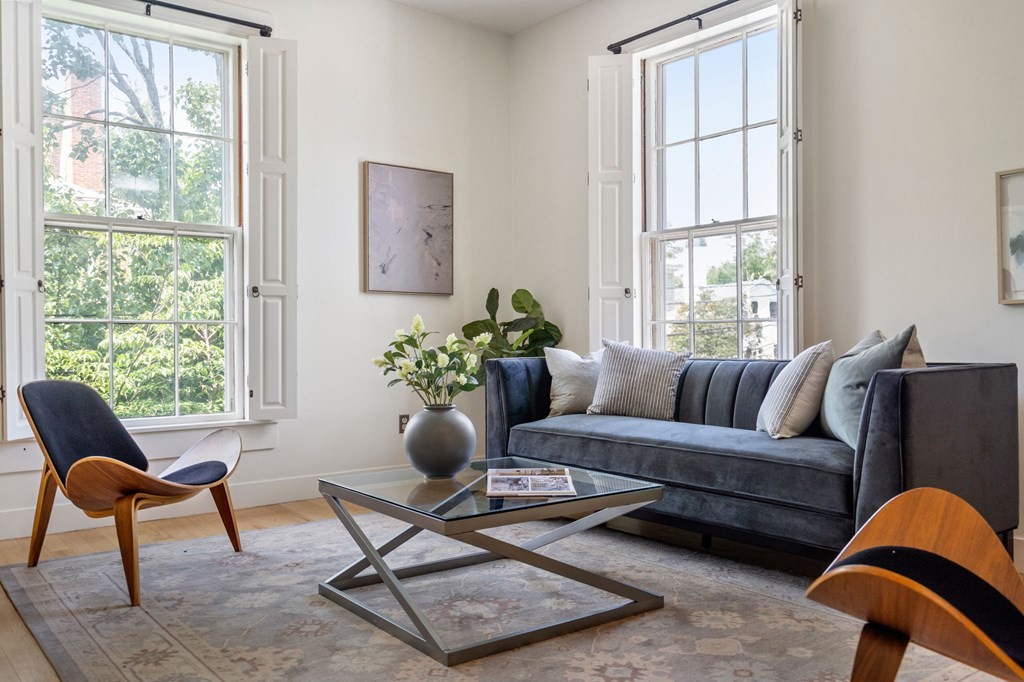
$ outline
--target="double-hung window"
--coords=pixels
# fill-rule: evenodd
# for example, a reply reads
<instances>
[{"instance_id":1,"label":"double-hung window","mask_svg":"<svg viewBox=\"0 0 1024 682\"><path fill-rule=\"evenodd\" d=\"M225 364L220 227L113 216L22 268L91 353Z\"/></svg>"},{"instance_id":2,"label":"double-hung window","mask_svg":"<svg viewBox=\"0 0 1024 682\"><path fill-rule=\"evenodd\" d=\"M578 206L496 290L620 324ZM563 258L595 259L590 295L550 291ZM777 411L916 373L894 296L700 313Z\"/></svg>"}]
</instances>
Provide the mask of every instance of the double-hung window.
<instances>
[{"instance_id":1,"label":"double-hung window","mask_svg":"<svg viewBox=\"0 0 1024 682\"><path fill-rule=\"evenodd\" d=\"M134 426L157 426L231 420L288 418L296 416L296 264L297 170L296 44L292 41L254 35L255 31L177 11L151 17L135 1L11 0L0 3L0 220L2 224L2 287L4 438L13 439L32 435L13 393L18 384L45 377L82 381L94 387L120 416ZM202 7L222 15L250 12L215 0L203 0Z\"/></svg>"},{"instance_id":2,"label":"double-hung window","mask_svg":"<svg viewBox=\"0 0 1024 682\"><path fill-rule=\"evenodd\" d=\"M239 415L239 304L242 234L239 224L239 171L237 47L197 43L45 17L42 23L43 167L44 172L45 376L82 381L98 389L121 418Z\"/></svg>"},{"instance_id":3,"label":"double-hung window","mask_svg":"<svg viewBox=\"0 0 1024 682\"><path fill-rule=\"evenodd\" d=\"M643 312L645 340L652 347L691 351L697 357L773 358L778 356L779 165L778 136L778 31L774 19L767 19L645 61L646 103L645 117L646 209L648 231L644 236L647 295Z\"/></svg>"}]
</instances>

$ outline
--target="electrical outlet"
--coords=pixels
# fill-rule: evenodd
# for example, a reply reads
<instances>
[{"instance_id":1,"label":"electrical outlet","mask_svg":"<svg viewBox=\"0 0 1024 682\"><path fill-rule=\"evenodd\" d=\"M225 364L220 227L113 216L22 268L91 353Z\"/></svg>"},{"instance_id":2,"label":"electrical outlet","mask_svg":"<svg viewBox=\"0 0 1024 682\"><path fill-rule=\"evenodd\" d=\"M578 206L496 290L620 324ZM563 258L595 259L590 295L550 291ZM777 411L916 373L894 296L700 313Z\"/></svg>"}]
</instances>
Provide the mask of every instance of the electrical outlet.
<instances>
[{"instance_id":1,"label":"electrical outlet","mask_svg":"<svg viewBox=\"0 0 1024 682\"><path fill-rule=\"evenodd\" d=\"M399 425L398 429L400 434L404 434L410 418L410 415L406 414L399 414Z\"/></svg>"}]
</instances>

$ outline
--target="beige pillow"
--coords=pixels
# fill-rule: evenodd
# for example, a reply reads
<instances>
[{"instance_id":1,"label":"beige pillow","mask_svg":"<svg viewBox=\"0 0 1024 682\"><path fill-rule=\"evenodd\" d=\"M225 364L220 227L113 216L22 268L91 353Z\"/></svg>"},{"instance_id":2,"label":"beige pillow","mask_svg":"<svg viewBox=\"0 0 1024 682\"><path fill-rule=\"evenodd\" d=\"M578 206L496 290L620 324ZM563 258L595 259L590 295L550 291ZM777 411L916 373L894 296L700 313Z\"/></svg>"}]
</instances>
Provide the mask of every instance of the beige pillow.
<instances>
[{"instance_id":1,"label":"beige pillow","mask_svg":"<svg viewBox=\"0 0 1024 682\"><path fill-rule=\"evenodd\" d=\"M759 409L756 429L766 431L772 438L779 439L800 435L812 424L820 411L822 398L832 365L835 359L831 340L807 348L790 361L782 370L770 387Z\"/></svg>"},{"instance_id":2,"label":"beige pillow","mask_svg":"<svg viewBox=\"0 0 1024 682\"><path fill-rule=\"evenodd\" d=\"M546 347L544 351L548 370L551 375L550 406L549 416L556 416L566 414L585 413L593 400L597 384L604 348L594 351L582 357L570 350Z\"/></svg>"},{"instance_id":3,"label":"beige pillow","mask_svg":"<svg viewBox=\"0 0 1024 682\"><path fill-rule=\"evenodd\" d=\"M598 414L628 416L665 420L672 420L675 409L675 394L680 371L690 354L634 347L624 343L607 342L593 402L587 410L587 414Z\"/></svg>"}]
</instances>

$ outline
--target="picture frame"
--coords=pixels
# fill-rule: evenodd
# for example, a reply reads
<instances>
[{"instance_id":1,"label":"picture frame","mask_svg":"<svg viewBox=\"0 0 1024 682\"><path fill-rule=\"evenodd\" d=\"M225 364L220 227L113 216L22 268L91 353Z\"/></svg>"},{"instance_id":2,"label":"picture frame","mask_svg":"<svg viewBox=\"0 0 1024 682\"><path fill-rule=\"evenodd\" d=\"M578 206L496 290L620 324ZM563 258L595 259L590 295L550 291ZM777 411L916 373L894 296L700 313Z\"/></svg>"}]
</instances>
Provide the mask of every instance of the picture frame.
<instances>
[{"instance_id":1,"label":"picture frame","mask_svg":"<svg viewBox=\"0 0 1024 682\"><path fill-rule=\"evenodd\" d=\"M366 161L364 167L364 286L365 292L441 295L453 295L454 226L453 221L454 178L453 173Z\"/></svg>"},{"instance_id":2,"label":"picture frame","mask_svg":"<svg viewBox=\"0 0 1024 682\"><path fill-rule=\"evenodd\" d=\"M1024 305L1024 168L996 172L996 194L998 237L998 281L999 303L1009 305Z\"/></svg>"}]
</instances>

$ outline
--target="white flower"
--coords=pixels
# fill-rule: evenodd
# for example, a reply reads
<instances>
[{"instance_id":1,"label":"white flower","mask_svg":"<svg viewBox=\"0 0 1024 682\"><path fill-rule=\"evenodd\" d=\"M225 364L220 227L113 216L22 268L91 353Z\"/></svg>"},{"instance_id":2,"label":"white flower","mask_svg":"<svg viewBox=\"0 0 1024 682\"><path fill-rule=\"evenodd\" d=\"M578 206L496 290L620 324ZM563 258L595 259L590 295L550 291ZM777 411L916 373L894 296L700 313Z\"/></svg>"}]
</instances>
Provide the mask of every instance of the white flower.
<instances>
[{"instance_id":1,"label":"white flower","mask_svg":"<svg viewBox=\"0 0 1024 682\"><path fill-rule=\"evenodd\" d=\"M460 374L456 375L456 382L460 384L465 384L469 381L468 380L467 376L464 374Z\"/></svg>"},{"instance_id":2,"label":"white flower","mask_svg":"<svg viewBox=\"0 0 1024 682\"><path fill-rule=\"evenodd\" d=\"M437 353L437 364L439 368L444 368L448 366L450 362L450 359L448 355L444 353Z\"/></svg>"},{"instance_id":3,"label":"white flower","mask_svg":"<svg viewBox=\"0 0 1024 682\"><path fill-rule=\"evenodd\" d=\"M466 367L467 371L471 371L475 369L477 365L478 361L478 357L475 355L468 355L466 362Z\"/></svg>"},{"instance_id":4,"label":"white flower","mask_svg":"<svg viewBox=\"0 0 1024 682\"><path fill-rule=\"evenodd\" d=\"M416 314L413 319L412 323L411 330L413 334L419 334L423 332L424 328L424 323L421 316L418 314Z\"/></svg>"},{"instance_id":5,"label":"white flower","mask_svg":"<svg viewBox=\"0 0 1024 682\"><path fill-rule=\"evenodd\" d=\"M458 341L457 337L454 333L450 333L446 340L446 346L449 351L454 350Z\"/></svg>"},{"instance_id":6,"label":"white flower","mask_svg":"<svg viewBox=\"0 0 1024 682\"><path fill-rule=\"evenodd\" d=\"M415 363L410 360L406 359L401 361L398 372L399 376L404 379L410 374L416 372L416 367Z\"/></svg>"},{"instance_id":7,"label":"white flower","mask_svg":"<svg viewBox=\"0 0 1024 682\"><path fill-rule=\"evenodd\" d=\"M395 336L396 340L403 340L407 335L406 331L403 329L396 329L395 332Z\"/></svg>"},{"instance_id":8,"label":"white flower","mask_svg":"<svg viewBox=\"0 0 1024 682\"><path fill-rule=\"evenodd\" d=\"M388 362L382 355L373 359L372 361L375 366L379 368L387 367Z\"/></svg>"},{"instance_id":9,"label":"white flower","mask_svg":"<svg viewBox=\"0 0 1024 682\"><path fill-rule=\"evenodd\" d=\"M492 339L492 334L489 332L485 332L473 338L473 343L478 347L484 347L488 345Z\"/></svg>"}]
</instances>

